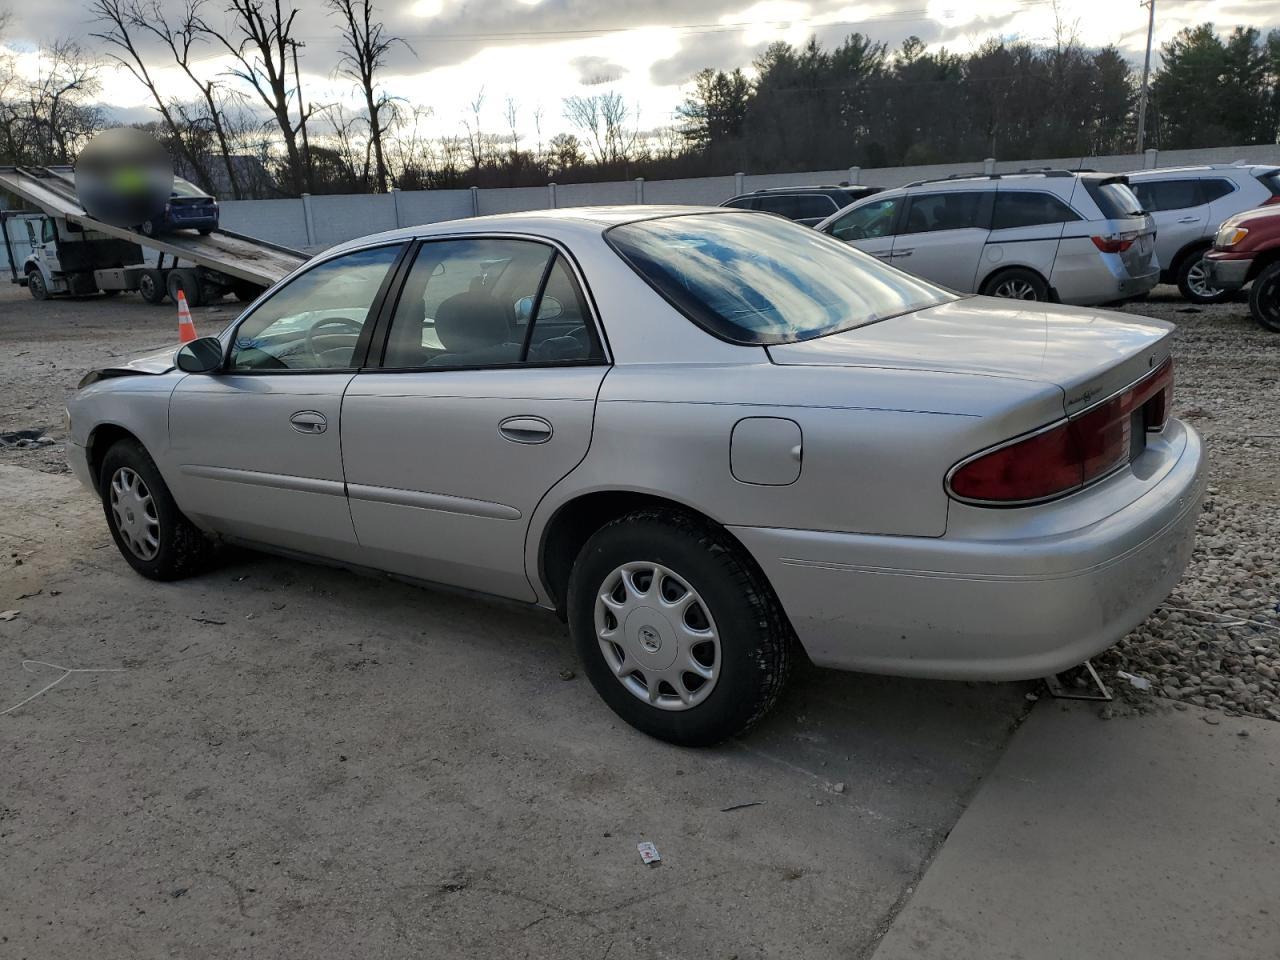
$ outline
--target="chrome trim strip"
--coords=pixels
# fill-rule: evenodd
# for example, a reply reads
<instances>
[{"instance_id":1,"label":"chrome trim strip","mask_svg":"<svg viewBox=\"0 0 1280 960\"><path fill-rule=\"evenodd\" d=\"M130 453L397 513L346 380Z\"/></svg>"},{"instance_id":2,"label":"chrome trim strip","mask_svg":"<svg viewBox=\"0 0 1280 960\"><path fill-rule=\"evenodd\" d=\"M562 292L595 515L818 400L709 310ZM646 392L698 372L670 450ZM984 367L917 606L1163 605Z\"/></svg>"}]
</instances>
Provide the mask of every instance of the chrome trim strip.
<instances>
[{"instance_id":1,"label":"chrome trim strip","mask_svg":"<svg viewBox=\"0 0 1280 960\"><path fill-rule=\"evenodd\" d=\"M434 493L352 483L347 485L348 496L352 499L377 503L382 503L499 520L519 520L523 516L518 509L504 504Z\"/></svg>"},{"instance_id":2,"label":"chrome trim strip","mask_svg":"<svg viewBox=\"0 0 1280 960\"><path fill-rule=\"evenodd\" d=\"M310 493L338 496L347 495L343 481L293 476L232 468L192 464L182 464L179 469L185 475L197 478Z\"/></svg>"}]
</instances>

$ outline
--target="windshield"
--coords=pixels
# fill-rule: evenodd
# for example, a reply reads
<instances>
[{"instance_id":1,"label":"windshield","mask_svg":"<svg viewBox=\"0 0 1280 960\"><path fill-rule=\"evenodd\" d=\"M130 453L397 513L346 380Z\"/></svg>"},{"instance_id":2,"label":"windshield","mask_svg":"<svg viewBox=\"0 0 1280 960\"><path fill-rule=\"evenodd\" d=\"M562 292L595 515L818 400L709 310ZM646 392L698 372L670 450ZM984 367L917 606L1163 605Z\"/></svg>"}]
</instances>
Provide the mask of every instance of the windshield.
<instances>
[{"instance_id":1,"label":"windshield","mask_svg":"<svg viewBox=\"0 0 1280 960\"><path fill-rule=\"evenodd\" d=\"M643 278L679 310L710 333L735 343L768 345L795 342L845 330L954 299L956 295L897 270L830 237L778 217L746 212L674 216L616 226L605 234L612 247Z\"/></svg>"}]
</instances>

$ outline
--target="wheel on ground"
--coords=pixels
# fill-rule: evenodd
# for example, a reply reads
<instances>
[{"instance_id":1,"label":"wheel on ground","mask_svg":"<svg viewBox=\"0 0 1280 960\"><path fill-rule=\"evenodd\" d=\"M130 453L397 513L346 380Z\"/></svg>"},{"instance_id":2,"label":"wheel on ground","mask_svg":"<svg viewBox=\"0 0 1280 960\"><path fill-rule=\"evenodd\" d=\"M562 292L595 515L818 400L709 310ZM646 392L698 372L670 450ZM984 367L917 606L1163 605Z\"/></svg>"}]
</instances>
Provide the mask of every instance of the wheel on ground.
<instances>
[{"instance_id":1,"label":"wheel on ground","mask_svg":"<svg viewBox=\"0 0 1280 960\"><path fill-rule=\"evenodd\" d=\"M106 517L112 536L124 559L139 573L148 578L164 581L179 579L198 572L207 560L212 548L208 539L180 511L150 456L140 444L132 440L119 440L106 452L99 476L99 487Z\"/></svg>"},{"instance_id":2,"label":"wheel on ground","mask_svg":"<svg viewBox=\"0 0 1280 960\"><path fill-rule=\"evenodd\" d=\"M198 276L194 270L183 268L170 270L166 281L168 295L173 301L177 302L179 291L183 294L189 307L201 306L204 301L202 297L203 289Z\"/></svg>"},{"instance_id":3,"label":"wheel on ground","mask_svg":"<svg viewBox=\"0 0 1280 960\"><path fill-rule=\"evenodd\" d=\"M33 270L27 274L28 284L28 289L34 299L39 300L43 300L48 299L49 295L47 286L41 273L37 270Z\"/></svg>"},{"instance_id":4,"label":"wheel on ground","mask_svg":"<svg viewBox=\"0 0 1280 960\"><path fill-rule=\"evenodd\" d=\"M1251 283L1249 295L1249 303L1252 316L1264 328L1274 333L1280 333L1280 260L1265 267Z\"/></svg>"},{"instance_id":5,"label":"wheel on ground","mask_svg":"<svg viewBox=\"0 0 1280 960\"><path fill-rule=\"evenodd\" d=\"M210 227L202 227L197 230L199 235L203 236L207 236L211 234L214 228Z\"/></svg>"},{"instance_id":6,"label":"wheel on ground","mask_svg":"<svg viewBox=\"0 0 1280 960\"><path fill-rule=\"evenodd\" d=\"M156 228L154 222L150 220L147 220L140 224L138 228L145 236L152 237L156 235Z\"/></svg>"},{"instance_id":7,"label":"wheel on ground","mask_svg":"<svg viewBox=\"0 0 1280 960\"><path fill-rule=\"evenodd\" d=\"M1228 291L1212 286L1209 281L1207 266L1204 260L1204 251L1198 251L1187 255L1180 263L1176 278L1176 283L1183 298L1192 303L1199 304L1209 304L1221 302L1227 298Z\"/></svg>"},{"instance_id":8,"label":"wheel on ground","mask_svg":"<svg viewBox=\"0 0 1280 960\"><path fill-rule=\"evenodd\" d=\"M770 710L788 675L793 639L791 629L762 573L728 534L709 524L675 512L648 510L629 514L602 527L584 544L571 573L566 604L570 629L587 676L604 701L627 723L654 737L685 746L710 745L742 732Z\"/></svg>"},{"instance_id":9,"label":"wheel on ground","mask_svg":"<svg viewBox=\"0 0 1280 960\"><path fill-rule=\"evenodd\" d=\"M146 269L139 275L138 288L139 294L145 302L155 305L163 303L167 296L167 292L164 272L158 269Z\"/></svg>"},{"instance_id":10,"label":"wheel on ground","mask_svg":"<svg viewBox=\"0 0 1280 960\"><path fill-rule=\"evenodd\" d=\"M1023 268L1011 268L999 272L987 279L980 292L984 295L1011 299L1034 301L1046 301L1048 297L1048 288L1046 282L1034 271Z\"/></svg>"}]
</instances>

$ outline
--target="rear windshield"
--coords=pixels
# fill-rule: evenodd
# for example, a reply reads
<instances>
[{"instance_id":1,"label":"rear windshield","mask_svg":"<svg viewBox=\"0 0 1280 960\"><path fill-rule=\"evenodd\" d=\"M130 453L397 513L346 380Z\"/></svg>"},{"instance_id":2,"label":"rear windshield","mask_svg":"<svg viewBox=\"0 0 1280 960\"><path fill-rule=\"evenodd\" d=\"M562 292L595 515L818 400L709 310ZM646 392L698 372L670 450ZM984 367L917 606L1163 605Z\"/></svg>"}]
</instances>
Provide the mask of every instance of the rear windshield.
<instances>
[{"instance_id":1,"label":"rear windshield","mask_svg":"<svg viewBox=\"0 0 1280 960\"><path fill-rule=\"evenodd\" d=\"M728 212L659 218L617 226L606 232L609 243L641 277L690 319L714 335L735 343L768 345L795 342L845 330L955 299L952 293L893 268L826 235L782 219L749 213Z\"/></svg>"},{"instance_id":2,"label":"rear windshield","mask_svg":"<svg viewBox=\"0 0 1280 960\"><path fill-rule=\"evenodd\" d=\"M173 182L172 195L178 197L206 197L207 194L193 184L180 178L175 177Z\"/></svg>"},{"instance_id":3,"label":"rear windshield","mask_svg":"<svg viewBox=\"0 0 1280 960\"><path fill-rule=\"evenodd\" d=\"M1141 203L1127 184L1121 181L1108 181L1100 183L1086 180L1085 185L1088 193L1094 200L1105 219L1120 219L1141 216L1145 213Z\"/></svg>"}]
</instances>

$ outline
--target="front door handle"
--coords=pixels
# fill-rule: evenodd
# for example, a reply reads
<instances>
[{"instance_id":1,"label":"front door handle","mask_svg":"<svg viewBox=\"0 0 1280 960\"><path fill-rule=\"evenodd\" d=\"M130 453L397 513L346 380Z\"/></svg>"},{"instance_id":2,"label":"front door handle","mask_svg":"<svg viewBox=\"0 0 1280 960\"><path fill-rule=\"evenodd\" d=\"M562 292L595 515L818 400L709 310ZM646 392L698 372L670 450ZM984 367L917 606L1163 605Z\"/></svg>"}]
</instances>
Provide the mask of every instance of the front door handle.
<instances>
[{"instance_id":1,"label":"front door handle","mask_svg":"<svg viewBox=\"0 0 1280 960\"><path fill-rule=\"evenodd\" d=\"M327 418L317 411L298 411L290 417L290 422L293 428L302 434L323 434L327 428Z\"/></svg>"},{"instance_id":2,"label":"front door handle","mask_svg":"<svg viewBox=\"0 0 1280 960\"><path fill-rule=\"evenodd\" d=\"M499 433L503 438L513 442L528 444L539 444L549 441L553 434L553 428L550 422L540 417L526 416L515 416L503 420L499 425Z\"/></svg>"},{"instance_id":3,"label":"front door handle","mask_svg":"<svg viewBox=\"0 0 1280 960\"><path fill-rule=\"evenodd\" d=\"M912 255L915 249L900 250L894 250L891 256L894 257L906 257Z\"/></svg>"}]
</instances>

